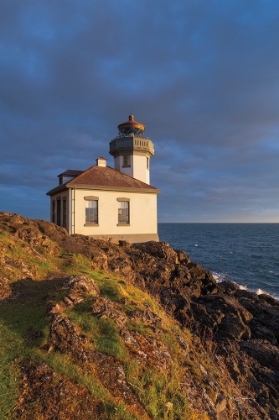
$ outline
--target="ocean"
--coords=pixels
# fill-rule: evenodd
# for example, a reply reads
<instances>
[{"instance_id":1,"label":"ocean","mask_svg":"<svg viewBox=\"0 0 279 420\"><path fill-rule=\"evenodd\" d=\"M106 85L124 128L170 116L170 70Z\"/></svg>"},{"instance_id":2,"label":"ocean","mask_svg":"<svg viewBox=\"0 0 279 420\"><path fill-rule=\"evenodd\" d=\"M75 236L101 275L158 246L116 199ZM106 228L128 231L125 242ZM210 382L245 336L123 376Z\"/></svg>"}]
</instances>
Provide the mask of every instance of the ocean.
<instances>
[{"instance_id":1,"label":"ocean","mask_svg":"<svg viewBox=\"0 0 279 420\"><path fill-rule=\"evenodd\" d=\"M169 243L172 248L184 250L190 256L191 260L198 263L211 271L217 281L228 280L236 282L239 285L251 291L258 293L267 292L279 300L279 224L249 224L241 223L235 224L200 223L159 223L158 228L160 241L164 241Z\"/></svg>"}]
</instances>

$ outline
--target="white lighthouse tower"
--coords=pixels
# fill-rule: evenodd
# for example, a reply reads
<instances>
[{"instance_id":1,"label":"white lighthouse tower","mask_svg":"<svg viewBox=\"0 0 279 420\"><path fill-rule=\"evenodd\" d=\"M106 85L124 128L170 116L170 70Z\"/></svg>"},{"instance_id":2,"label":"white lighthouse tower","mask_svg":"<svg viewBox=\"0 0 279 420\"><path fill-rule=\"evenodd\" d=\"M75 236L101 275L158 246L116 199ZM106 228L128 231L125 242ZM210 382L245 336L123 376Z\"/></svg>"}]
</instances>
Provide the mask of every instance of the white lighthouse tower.
<instances>
[{"instance_id":1,"label":"white lighthouse tower","mask_svg":"<svg viewBox=\"0 0 279 420\"><path fill-rule=\"evenodd\" d=\"M144 135L145 126L141 123L135 121L133 115L130 115L128 121L118 125L119 132L117 137L114 138L110 143L110 149L109 153L114 156L114 165L115 169L150 185L150 157L154 155L154 146L152 141Z\"/></svg>"}]
</instances>

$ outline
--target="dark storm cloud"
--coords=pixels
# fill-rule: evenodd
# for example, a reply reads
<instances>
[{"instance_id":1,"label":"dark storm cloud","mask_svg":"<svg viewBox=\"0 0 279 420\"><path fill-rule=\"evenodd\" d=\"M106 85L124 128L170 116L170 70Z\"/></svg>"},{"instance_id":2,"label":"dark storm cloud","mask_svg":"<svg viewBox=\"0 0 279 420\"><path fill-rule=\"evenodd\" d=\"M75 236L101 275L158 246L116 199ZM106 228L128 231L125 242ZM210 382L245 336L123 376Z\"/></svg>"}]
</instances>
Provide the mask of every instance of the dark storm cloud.
<instances>
[{"instance_id":1,"label":"dark storm cloud","mask_svg":"<svg viewBox=\"0 0 279 420\"><path fill-rule=\"evenodd\" d=\"M57 175L66 169L85 169L94 164L97 156L105 156L113 166L112 158L108 154L108 143L117 133L117 125L126 120L130 113L146 125L146 134L155 142L155 153L151 165L151 182L163 191L159 198L159 221L279 221L278 166L279 104L279 3L275 1L217 1L193 0L184 1L110 0L99 2L70 0L24 1L1 1L0 10L0 112L1 132L0 178L1 194L0 209L21 213L30 217L48 218L48 201L44 194L57 184Z\"/></svg>"}]
</instances>

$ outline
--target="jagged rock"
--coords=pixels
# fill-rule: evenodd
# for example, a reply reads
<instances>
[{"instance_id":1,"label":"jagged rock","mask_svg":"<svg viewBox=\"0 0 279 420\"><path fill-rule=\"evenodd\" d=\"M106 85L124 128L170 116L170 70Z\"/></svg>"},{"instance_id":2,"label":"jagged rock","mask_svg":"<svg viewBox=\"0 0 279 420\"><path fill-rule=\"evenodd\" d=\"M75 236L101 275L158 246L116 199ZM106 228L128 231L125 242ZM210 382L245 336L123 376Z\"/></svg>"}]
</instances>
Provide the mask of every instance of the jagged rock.
<instances>
[{"instance_id":1,"label":"jagged rock","mask_svg":"<svg viewBox=\"0 0 279 420\"><path fill-rule=\"evenodd\" d=\"M137 352L140 350L140 347L137 341L134 337L132 333L128 330L124 328L122 328L120 332L121 336L124 340L125 343L136 348ZM144 354L144 358L146 358L147 357L145 353Z\"/></svg>"},{"instance_id":2,"label":"jagged rock","mask_svg":"<svg viewBox=\"0 0 279 420\"><path fill-rule=\"evenodd\" d=\"M239 286L235 283L230 281L222 281L222 282L218 284L219 288L219 290L226 293L226 294L230 294L238 290L239 290Z\"/></svg>"},{"instance_id":3,"label":"jagged rock","mask_svg":"<svg viewBox=\"0 0 279 420\"><path fill-rule=\"evenodd\" d=\"M119 246L122 247L130 247L131 245L131 243L127 241L123 240L119 240L118 243L119 241Z\"/></svg>"},{"instance_id":4,"label":"jagged rock","mask_svg":"<svg viewBox=\"0 0 279 420\"><path fill-rule=\"evenodd\" d=\"M278 342L271 325L271 328L269 328L261 323L262 322L257 321L257 319L253 319L249 325L252 333L252 337L250 338L257 339L261 339L269 341L272 345L277 346L278 346Z\"/></svg>"},{"instance_id":5,"label":"jagged rock","mask_svg":"<svg viewBox=\"0 0 279 420\"><path fill-rule=\"evenodd\" d=\"M169 263L174 264L178 264L179 262L178 256L175 250L170 247L168 243L164 242L159 242L152 241L142 244L134 244L133 247L134 248L138 249L159 259L161 259L165 260Z\"/></svg>"},{"instance_id":6,"label":"jagged rock","mask_svg":"<svg viewBox=\"0 0 279 420\"><path fill-rule=\"evenodd\" d=\"M188 255L185 251L180 250L176 250L178 260L180 264L186 265L190 263L191 261L190 257Z\"/></svg>"},{"instance_id":7,"label":"jagged rock","mask_svg":"<svg viewBox=\"0 0 279 420\"><path fill-rule=\"evenodd\" d=\"M91 255L92 262L92 266L95 268L98 268L102 270L107 270L108 268L108 259L106 255L102 250L98 249L96 250L92 250Z\"/></svg>"},{"instance_id":8,"label":"jagged rock","mask_svg":"<svg viewBox=\"0 0 279 420\"><path fill-rule=\"evenodd\" d=\"M149 420L149 417L144 409L138 400L135 393L132 388L128 383L126 377L123 367L121 363L110 356L103 354L99 352L95 352L93 358L95 364L98 377L115 398L124 397L125 403L131 406L136 409L139 415L143 416Z\"/></svg>"},{"instance_id":9,"label":"jagged rock","mask_svg":"<svg viewBox=\"0 0 279 420\"><path fill-rule=\"evenodd\" d=\"M170 289L165 287L160 290L160 299L163 306L167 309L169 313L174 314L181 324L185 326L189 320L188 311L190 307L190 300L187 295L187 299L183 290L183 297L181 293L174 292Z\"/></svg>"},{"instance_id":10,"label":"jagged rock","mask_svg":"<svg viewBox=\"0 0 279 420\"><path fill-rule=\"evenodd\" d=\"M279 315L279 305L277 301L273 301L269 299L261 298L257 294L241 293L237 292L237 296L241 305L247 309L253 316L253 323L251 323L252 330L252 334L257 338L261 338L266 339L270 341L274 344L279 341L279 325L278 321Z\"/></svg>"},{"instance_id":11,"label":"jagged rock","mask_svg":"<svg viewBox=\"0 0 279 420\"><path fill-rule=\"evenodd\" d=\"M267 341L261 340L252 339L254 340L240 342L240 348L256 359L263 365L268 367L272 367L279 371L279 348L272 345ZM278 377L279 380L279 374Z\"/></svg>"},{"instance_id":12,"label":"jagged rock","mask_svg":"<svg viewBox=\"0 0 279 420\"><path fill-rule=\"evenodd\" d=\"M115 306L108 298L104 297L98 297L100 298L95 298L92 300L92 304L90 308L92 315L96 316L101 319L113 319L116 323L120 327L124 325L124 324L127 320L127 316L117 309Z\"/></svg>"},{"instance_id":13,"label":"jagged rock","mask_svg":"<svg viewBox=\"0 0 279 420\"><path fill-rule=\"evenodd\" d=\"M4 265L6 265L14 267L18 270L19 270L21 274L21 278L24 277L36 277L37 273L37 268L33 265L26 263L17 259L14 259L7 256L5 256L4 259Z\"/></svg>"},{"instance_id":14,"label":"jagged rock","mask_svg":"<svg viewBox=\"0 0 279 420\"><path fill-rule=\"evenodd\" d=\"M66 280L64 286L68 287L73 290L77 292L90 294L95 296L99 295L100 291L98 286L94 281L94 280L87 276L71 276L70 278Z\"/></svg>"},{"instance_id":15,"label":"jagged rock","mask_svg":"<svg viewBox=\"0 0 279 420\"><path fill-rule=\"evenodd\" d=\"M157 326L162 324L162 319L150 310L143 310L137 309L135 310L127 311L126 313L128 318L131 320L136 321L140 321L144 323L146 325L150 325Z\"/></svg>"},{"instance_id":16,"label":"jagged rock","mask_svg":"<svg viewBox=\"0 0 279 420\"><path fill-rule=\"evenodd\" d=\"M236 314L234 314L230 313L225 315L218 327L218 332L221 336L226 338L238 340L243 339L250 339L251 335L251 331Z\"/></svg>"},{"instance_id":17,"label":"jagged rock","mask_svg":"<svg viewBox=\"0 0 279 420\"><path fill-rule=\"evenodd\" d=\"M191 278L191 274L187 266L183 265L177 265L175 268L175 272L173 281L172 282L172 287L176 287L174 286L179 285L183 284L186 285L190 283L192 276Z\"/></svg>"},{"instance_id":18,"label":"jagged rock","mask_svg":"<svg viewBox=\"0 0 279 420\"><path fill-rule=\"evenodd\" d=\"M189 346L187 342L177 333L174 330L173 332L177 339L177 341L180 346L184 351L188 351L189 350Z\"/></svg>"},{"instance_id":19,"label":"jagged rock","mask_svg":"<svg viewBox=\"0 0 279 420\"><path fill-rule=\"evenodd\" d=\"M0 302L5 299L9 297L12 293L12 289L11 289L9 280L8 279L4 277L0 277Z\"/></svg>"},{"instance_id":20,"label":"jagged rock","mask_svg":"<svg viewBox=\"0 0 279 420\"><path fill-rule=\"evenodd\" d=\"M125 329L121 331L121 335L124 339L125 343L128 345L130 350L136 359L140 360L144 360L148 361L154 365L158 369L165 371L169 369L173 362L170 352L167 346L163 343L156 339L152 337L144 337L135 332L131 332Z\"/></svg>"},{"instance_id":21,"label":"jagged rock","mask_svg":"<svg viewBox=\"0 0 279 420\"><path fill-rule=\"evenodd\" d=\"M88 340L85 335L80 333L79 329L67 318L62 316L61 314L52 314L52 319L50 327L50 331L48 340L47 349L49 352L54 350L58 350L62 353L67 354L72 354L79 355L80 358L83 359L82 345Z\"/></svg>"},{"instance_id":22,"label":"jagged rock","mask_svg":"<svg viewBox=\"0 0 279 420\"><path fill-rule=\"evenodd\" d=\"M217 414L217 415L224 411L226 408L227 404L227 400L224 396L224 394L219 394L216 400L215 407Z\"/></svg>"},{"instance_id":23,"label":"jagged rock","mask_svg":"<svg viewBox=\"0 0 279 420\"><path fill-rule=\"evenodd\" d=\"M73 307L77 305L83 301L84 300L84 296L80 296L79 294L72 293L67 296L63 298L63 302L65 303L67 308Z\"/></svg>"},{"instance_id":24,"label":"jagged rock","mask_svg":"<svg viewBox=\"0 0 279 420\"><path fill-rule=\"evenodd\" d=\"M105 414L106 410L104 404L97 399L92 397L87 389L80 385L75 384L61 375L54 372L47 364L42 362L35 364L27 360L24 360L21 367L22 382L21 387L22 391L17 405L15 408L13 418L24 420L30 420L30 411L26 408L32 408L32 418L37 419L44 419L48 420L52 419L65 418L69 420L81 419L86 420L98 420L101 418L104 420L110 418Z\"/></svg>"}]
</instances>

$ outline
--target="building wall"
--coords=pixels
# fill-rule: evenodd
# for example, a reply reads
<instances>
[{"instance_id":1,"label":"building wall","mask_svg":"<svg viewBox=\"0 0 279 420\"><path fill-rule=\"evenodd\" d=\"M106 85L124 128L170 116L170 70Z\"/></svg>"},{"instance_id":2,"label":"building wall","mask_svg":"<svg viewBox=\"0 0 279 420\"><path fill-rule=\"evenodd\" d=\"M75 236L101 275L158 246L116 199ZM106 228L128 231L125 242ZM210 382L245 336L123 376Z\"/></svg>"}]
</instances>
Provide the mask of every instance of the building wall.
<instances>
[{"instance_id":1,"label":"building wall","mask_svg":"<svg viewBox=\"0 0 279 420\"><path fill-rule=\"evenodd\" d=\"M145 183L150 184L150 172L148 168L147 167L147 156L145 155L140 155L134 154L133 157L133 177L140 180ZM150 164L150 159L149 161L149 166Z\"/></svg>"},{"instance_id":2,"label":"building wall","mask_svg":"<svg viewBox=\"0 0 279 420\"><path fill-rule=\"evenodd\" d=\"M75 176L64 175L60 178L62 178L62 184L66 183L73 179L74 177Z\"/></svg>"},{"instance_id":3,"label":"building wall","mask_svg":"<svg viewBox=\"0 0 279 420\"><path fill-rule=\"evenodd\" d=\"M121 156L116 157L114 161L114 168L120 172L130 176L133 177L134 177L133 172L133 157L134 156L130 155L130 166L123 167L123 155L119 155Z\"/></svg>"},{"instance_id":4,"label":"building wall","mask_svg":"<svg viewBox=\"0 0 279 420\"><path fill-rule=\"evenodd\" d=\"M130 157L130 166L125 167L125 165L123 168L123 156L121 155L116 157L115 159L115 163L114 165L115 169L125 174L140 180L145 183L150 184L150 171L148 167L147 169L147 155L137 154L131 154ZM150 164L150 158L149 160L149 166Z\"/></svg>"},{"instance_id":5,"label":"building wall","mask_svg":"<svg viewBox=\"0 0 279 420\"><path fill-rule=\"evenodd\" d=\"M147 193L140 193L122 192L93 190L77 189L72 192L72 216L74 221L71 234L75 233L104 238L111 238L116 240L121 239L126 239L132 242L142 242L148 240L158 240L157 229L157 194ZM86 202L85 197L98 197L98 225L85 226L85 214ZM125 198L129 199L130 215L130 225L118 226L118 217L119 199Z\"/></svg>"},{"instance_id":6,"label":"building wall","mask_svg":"<svg viewBox=\"0 0 279 420\"><path fill-rule=\"evenodd\" d=\"M68 189L66 190L58 193L50 197L50 221L64 227L69 231L69 212L70 214L69 207L69 191ZM65 209L65 214L64 212Z\"/></svg>"}]
</instances>

